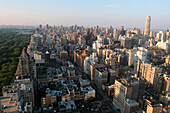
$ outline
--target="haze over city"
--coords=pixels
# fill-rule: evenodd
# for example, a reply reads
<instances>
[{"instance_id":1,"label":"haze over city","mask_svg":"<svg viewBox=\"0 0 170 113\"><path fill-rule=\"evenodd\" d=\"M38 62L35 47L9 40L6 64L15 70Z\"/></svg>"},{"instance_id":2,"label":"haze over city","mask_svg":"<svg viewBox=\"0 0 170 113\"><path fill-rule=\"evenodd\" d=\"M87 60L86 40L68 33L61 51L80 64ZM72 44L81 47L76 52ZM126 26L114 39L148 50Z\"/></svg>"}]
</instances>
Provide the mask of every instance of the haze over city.
<instances>
[{"instance_id":1,"label":"haze over city","mask_svg":"<svg viewBox=\"0 0 170 113\"><path fill-rule=\"evenodd\" d=\"M77 24L78 25L82 25L86 27L92 27L98 25L102 27L108 27L111 25L116 28L118 28L123 25L127 28L131 28L135 27L144 29L145 24L146 16L151 16L152 18L151 29L167 29L170 25L169 21L170 17L170 12L169 14L170 6L169 8L170 1L168 0L111 0L88 0L84 1L74 0L35 0L1 0L0 7L0 25L40 25L38 24L61 25L68 26Z\"/></svg>"}]
</instances>

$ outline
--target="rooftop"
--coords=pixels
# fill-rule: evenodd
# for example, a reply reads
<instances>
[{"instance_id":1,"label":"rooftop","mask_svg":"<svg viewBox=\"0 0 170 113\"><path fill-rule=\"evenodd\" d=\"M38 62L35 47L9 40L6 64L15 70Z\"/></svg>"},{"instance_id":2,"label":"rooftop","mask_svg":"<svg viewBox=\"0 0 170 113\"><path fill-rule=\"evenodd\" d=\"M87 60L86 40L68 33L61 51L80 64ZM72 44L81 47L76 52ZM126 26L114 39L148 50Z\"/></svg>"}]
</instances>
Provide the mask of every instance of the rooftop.
<instances>
[{"instance_id":1,"label":"rooftop","mask_svg":"<svg viewBox=\"0 0 170 113\"><path fill-rule=\"evenodd\" d=\"M89 82L89 80L87 79L83 79L79 81L83 82Z\"/></svg>"},{"instance_id":2,"label":"rooftop","mask_svg":"<svg viewBox=\"0 0 170 113\"><path fill-rule=\"evenodd\" d=\"M105 72L105 68L101 68L103 67L99 68L96 68L98 71L102 73Z\"/></svg>"},{"instance_id":3,"label":"rooftop","mask_svg":"<svg viewBox=\"0 0 170 113\"><path fill-rule=\"evenodd\" d=\"M60 108L72 109L70 108L74 109L78 109L77 108L74 101L70 101L66 102L62 101L60 103L59 102Z\"/></svg>"},{"instance_id":4,"label":"rooftop","mask_svg":"<svg viewBox=\"0 0 170 113\"><path fill-rule=\"evenodd\" d=\"M116 72L112 69L108 69L108 72L110 73L114 73Z\"/></svg>"},{"instance_id":5,"label":"rooftop","mask_svg":"<svg viewBox=\"0 0 170 113\"><path fill-rule=\"evenodd\" d=\"M126 86L132 86L130 85L138 83L138 80L136 78L128 77L124 77L126 78L122 77L122 79L120 76L118 79L119 82Z\"/></svg>"},{"instance_id":6,"label":"rooftop","mask_svg":"<svg viewBox=\"0 0 170 113\"><path fill-rule=\"evenodd\" d=\"M0 97L0 108L2 105L2 108L5 104L7 107L8 108L4 108L1 110L5 113L5 112L8 113L19 113L19 111L15 108L17 107L14 102L8 102L10 101L10 97Z\"/></svg>"},{"instance_id":7,"label":"rooftop","mask_svg":"<svg viewBox=\"0 0 170 113\"><path fill-rule=\"evenodd\" d=\"M155 107L162 106L162 104L161 104L155 99L149 99L151 100L147 100L148 104L149 105Z\"/></svg>"},{"instance_id":8,"label":"rooftop","mask_svg":"<svg viewBox=\"0 0 170 113\"><path fill-rule=\"evenodd\" d=\"M93 91L94 90L91 86L88 86L84 87L84 92Z\"/></svg>"},{"instance_id":9,"label":"rooftop","mask_svg":"<svg viewBox=\"0 0 170 113\"><path fill-rule=\"evenodd\" d=\"M140 104L135 101L136 100L127 99L126 102L131 106L139 105Z\"/></svg>"}]
</instances>

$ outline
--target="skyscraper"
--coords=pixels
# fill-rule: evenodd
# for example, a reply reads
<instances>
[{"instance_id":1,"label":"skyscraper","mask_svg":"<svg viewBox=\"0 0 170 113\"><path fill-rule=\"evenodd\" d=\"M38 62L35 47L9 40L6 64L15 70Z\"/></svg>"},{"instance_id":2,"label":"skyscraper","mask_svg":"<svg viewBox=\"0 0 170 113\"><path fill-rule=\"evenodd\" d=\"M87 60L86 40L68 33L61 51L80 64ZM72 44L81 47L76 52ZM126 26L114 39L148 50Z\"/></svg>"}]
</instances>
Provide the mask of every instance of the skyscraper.
<instances>
[{"instance_id":1,"label":"skyscraper","mask_svg":"<svg viewBox=\"0 0 170 113\"><path fill-rule=\"evenodd\" d=\"M124 26L121 26L120 31L120 35L123 36L125 35L126 31L124 30Z\"/></svg>"},{"instance_id":2,"label":"skyscraper","mask_svg":"<svg viewBox=\"0 0 170 113\"><path fill-rule=\"evenodd\" d=\"M150 30L151 18L150 16L147 16L146 22L144 35L147 36L151 35L150 34Z\"/></svg>"},{"instance_id":3,"label":"skyscraper","mask_svg":"<svg viewBox=\"0 0 170 113\"><path fill-rule=\"evenodd\" d=\"M114 35L113 36L115 41L118 41L119 36L118 31L117 29L114 29Z\"/></svg>"},{"instance_id":4,"label":"skyscraper","mask_svg":"<svg viewBox=\"0 0 170 113\"><path fill-rule=\"evenodd\" d=\"M126 99L138 100L136 99L138 99L137 95L138 96L139 83L137 79L130 78L126 77L128 78L122 78L115 80L115 82L114 86L115 92L113 98L113 103L117 109L120 109L121 113L124 113L125 103Z\"/></svg>"}]
</instances>

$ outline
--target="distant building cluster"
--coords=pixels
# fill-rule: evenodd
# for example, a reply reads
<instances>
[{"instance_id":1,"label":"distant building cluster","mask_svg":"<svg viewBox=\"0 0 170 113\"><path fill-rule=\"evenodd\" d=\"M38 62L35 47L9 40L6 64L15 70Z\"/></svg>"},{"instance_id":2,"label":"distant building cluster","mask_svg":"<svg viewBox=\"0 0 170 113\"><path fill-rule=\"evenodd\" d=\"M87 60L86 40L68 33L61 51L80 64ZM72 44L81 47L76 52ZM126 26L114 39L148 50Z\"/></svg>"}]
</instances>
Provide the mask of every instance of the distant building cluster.
<instances>
[{"instance_id":1,"label":"distant building cluster","mask_svg":"<svg viewBox=\"0 0 170 113\"><path fill-rule=\"evenodd\" d=\"M0 99L0 110L3 112L21 112L32 113L36 112L69 113L81 113L82 111L96 113L143 113L170 113L169 103L170 105L170 32L168 29L165 31L151 31L151 18L149 15L146 20L145 30L143 31L138 28L130 29L126 29L122 25L120 29L114 29L114 27L104 28L97 26L90 28L85 28L82 26L71 26L67 27L61 26L49 26L48 24L44 26L40 25L31 36L30 42L27 48L23 48L19 60L16 72L10 84L2 88L3 95Z\"/></svg>"}]
</instances>

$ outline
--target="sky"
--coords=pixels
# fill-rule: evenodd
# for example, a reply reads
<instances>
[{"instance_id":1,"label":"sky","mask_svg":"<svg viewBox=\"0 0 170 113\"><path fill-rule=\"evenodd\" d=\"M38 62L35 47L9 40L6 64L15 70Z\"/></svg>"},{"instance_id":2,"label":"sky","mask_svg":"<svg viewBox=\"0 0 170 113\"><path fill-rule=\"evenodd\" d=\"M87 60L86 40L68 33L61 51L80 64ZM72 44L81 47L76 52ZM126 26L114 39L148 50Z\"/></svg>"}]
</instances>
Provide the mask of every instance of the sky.
<instances>
[{"instance_id":1,"label":"sky","mask_svg":"<svg viewBox=\"0 0 170 113\"><path fill-rule=\"evenodd\" d=\"M170 28L170 0L0 0L0 25L37 25L41 24L43 25L47 24L52 25L57 25L55 26L61 25L68 26L77 24L78 25L82 25L86 27L92 27L98 25L102 27L109 27L110 25L116 28L120 28L121 25L124 25L125 28L131 28L135 27L140 28L144 28L145 26L147 16L151 16L151 29L163 29Z\"/></svg>"}]
</instances>

